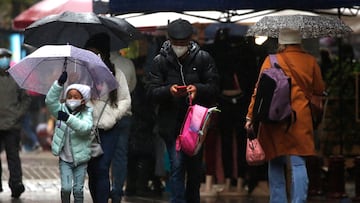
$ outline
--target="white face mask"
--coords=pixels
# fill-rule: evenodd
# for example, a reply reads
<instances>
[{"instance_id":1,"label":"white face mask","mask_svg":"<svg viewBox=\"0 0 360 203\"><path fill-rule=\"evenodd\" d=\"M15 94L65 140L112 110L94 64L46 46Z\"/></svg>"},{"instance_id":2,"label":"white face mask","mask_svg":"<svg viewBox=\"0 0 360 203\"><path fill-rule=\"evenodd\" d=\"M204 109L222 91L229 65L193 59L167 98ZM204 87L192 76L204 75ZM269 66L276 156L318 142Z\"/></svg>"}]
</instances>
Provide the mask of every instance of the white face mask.
<instances>
[{"instance_id":1,"label":"white face mask","mask_svg":"<svg viewBox=\"0 0 360 203\"><path fill-rule=\"evenodd\" d=\"M81 103L82 100L71 99L67 99L66 102L67 107L68 107L73 111L78 107L82 104Z\"/></svg>"},{"instance_id":2,"label":"white face mask","mask_svg":"<svg viewBox=\"0 0 360 203\"><path fill-rule=\"evenodd\" d=\"M185 54L188 50L188 46L180 46L172 45L172 48L178 58L179 58Z\"/></svg>"}]
</instances>

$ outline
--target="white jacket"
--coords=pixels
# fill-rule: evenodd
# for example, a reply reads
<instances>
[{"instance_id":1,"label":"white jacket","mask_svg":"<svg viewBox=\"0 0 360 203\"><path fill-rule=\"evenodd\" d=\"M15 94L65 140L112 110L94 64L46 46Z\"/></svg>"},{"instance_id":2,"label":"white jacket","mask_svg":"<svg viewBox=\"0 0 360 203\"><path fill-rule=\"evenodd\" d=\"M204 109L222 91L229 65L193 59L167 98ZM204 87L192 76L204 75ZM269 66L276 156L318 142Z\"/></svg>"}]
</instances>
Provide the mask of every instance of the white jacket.
<instances>
[{"instance_id":1,"label":"white jacket","mask_svg":"<svg viewBox=\"0 0 360 203\"><path fill-rule=\"evenodd\" d=\"M116 123L119 120L124 116L131 112L131 99L127 82L126 77L120 69L115 67L115 77L119 84L117 91L118 97L117 108L111 106L110 101L107 102L105 109L100 119L98 126L101 129L108 130L112 128ZM98 122L99 116L108 98L108 94L98 100L93 100L88 102L88 106L93 107L93 122L95 126Z\"/></svg>"},{"instance_id":2,"label":"white jacket","mask_svg":"<svg viewBox=\"0 0 360 203\"><path fill-rule=\"evenodd\" d=\"M118 52L114 51L110 53L110 58L111 62L115 65L115 68L119 68L124 74L126 78L130 93L135 89L137 81L135 68L134 64L131 60L120 55Z\"/></svg>"}]
</instances>

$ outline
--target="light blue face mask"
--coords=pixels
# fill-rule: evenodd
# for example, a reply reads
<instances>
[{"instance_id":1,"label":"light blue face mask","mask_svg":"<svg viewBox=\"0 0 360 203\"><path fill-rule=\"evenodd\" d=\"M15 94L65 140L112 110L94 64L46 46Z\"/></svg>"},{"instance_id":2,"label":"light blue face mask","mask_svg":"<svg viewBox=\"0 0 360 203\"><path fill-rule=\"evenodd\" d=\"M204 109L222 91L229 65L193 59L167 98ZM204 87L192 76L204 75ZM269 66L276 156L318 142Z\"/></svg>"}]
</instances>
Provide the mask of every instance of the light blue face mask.
<instances>
[{"instance_id":1,"label":"light blue face mask","mask_svg":"<svg viewBox=\"0 0 360 203\"><path fill-rule=\"evenodd\" d=\"M8 57L1 57L0 60L0 69L4 69L2 70L7 69L8 69L10 65L10 58Z\"/></svg>"}]
</instances>

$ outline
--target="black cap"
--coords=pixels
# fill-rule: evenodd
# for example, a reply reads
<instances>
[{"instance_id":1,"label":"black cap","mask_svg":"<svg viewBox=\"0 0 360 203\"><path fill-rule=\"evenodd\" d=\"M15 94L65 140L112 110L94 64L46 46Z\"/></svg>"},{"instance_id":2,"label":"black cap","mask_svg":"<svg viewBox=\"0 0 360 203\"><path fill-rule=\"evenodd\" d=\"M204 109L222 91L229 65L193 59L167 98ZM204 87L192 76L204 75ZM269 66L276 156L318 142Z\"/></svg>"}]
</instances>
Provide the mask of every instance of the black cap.
<instances>
[{"instance_id":1,"label":"black cap","mask_svg":"<svg viewBox=\"0 0 360 203\"><path fill-rule=\"evenodd\" d=\"M0 48L0 56L6 56L11 57L12 53L10 50L4 48Z\"/></svg>"},{"instance_id":2,"label":"black cap","mask_svg":"<svg viewBox=\"0 0 360 203\"><path fill-rule=\"evenodd\" d=\"M187 39L191 37L193 33L193 28L189 21L181 19L178 19L173 21L169 24L167 29L169 37L172 39L178 40L182 40Z\"/></svg>"}]
</instances>

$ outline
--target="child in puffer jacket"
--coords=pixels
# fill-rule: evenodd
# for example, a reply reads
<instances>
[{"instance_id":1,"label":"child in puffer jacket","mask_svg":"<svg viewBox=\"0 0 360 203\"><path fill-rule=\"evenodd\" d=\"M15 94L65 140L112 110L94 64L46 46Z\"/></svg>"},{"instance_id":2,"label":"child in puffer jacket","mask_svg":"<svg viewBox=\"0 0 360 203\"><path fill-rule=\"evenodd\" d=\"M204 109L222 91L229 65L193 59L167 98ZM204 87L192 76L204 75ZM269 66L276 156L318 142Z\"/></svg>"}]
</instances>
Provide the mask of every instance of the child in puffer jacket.
<instances>
[{"instance_id":1,"label":"child in puffer jacket","mask_svg":"<svg viewBox=\"0 0 360 203\"><path fill-rule=\"evenodd\" d=\"M81 84L71 84L65 89L66 100L65 104L60 102L60 96L63 89L63 86L67 79L67 72L64 71L57 81L55 81L46 96L45 102L51 114L57 119L54 136L52 142L52 152L55 156L59 156L59 166L61 182L61 198L62 202L70 203L70 199L71 191L73 191L74 201L78 203L84 202L84 197L83 190L87 168L87 163L91 157L91 152L90 148L91 138L90 134L93 123L92 108L85 105L90 99L91 90L89 86Z\"/></svg>"}]
</instances>

